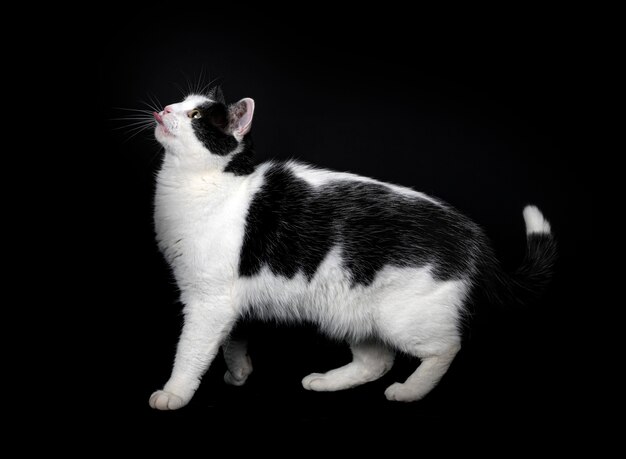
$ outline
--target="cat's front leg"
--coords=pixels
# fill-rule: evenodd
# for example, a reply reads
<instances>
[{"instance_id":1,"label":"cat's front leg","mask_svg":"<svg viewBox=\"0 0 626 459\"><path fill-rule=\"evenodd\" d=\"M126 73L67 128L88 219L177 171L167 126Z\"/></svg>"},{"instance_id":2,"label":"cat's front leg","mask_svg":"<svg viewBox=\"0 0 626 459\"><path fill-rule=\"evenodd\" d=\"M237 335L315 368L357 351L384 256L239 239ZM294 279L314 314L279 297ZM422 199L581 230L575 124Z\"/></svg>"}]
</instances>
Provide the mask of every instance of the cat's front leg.
<instances>
[{"instance_id":1,"label":"cat's front leg","mask_svg":"<svg viewBox=\"0 0 626 459\"><path fill-rule=\"evenodd\" d=\"M209 298L198 297L185 302L184 315L184 325L179 341L173 369L170 378L163 388L153 393L149 400L149 404L153 408L161 410L174 410L183 407L190 401L198 387L201 379L216 355L220 346L234 325L236 318L236 314L228 296L213 296Z\"/></svg>"}]
</instances>

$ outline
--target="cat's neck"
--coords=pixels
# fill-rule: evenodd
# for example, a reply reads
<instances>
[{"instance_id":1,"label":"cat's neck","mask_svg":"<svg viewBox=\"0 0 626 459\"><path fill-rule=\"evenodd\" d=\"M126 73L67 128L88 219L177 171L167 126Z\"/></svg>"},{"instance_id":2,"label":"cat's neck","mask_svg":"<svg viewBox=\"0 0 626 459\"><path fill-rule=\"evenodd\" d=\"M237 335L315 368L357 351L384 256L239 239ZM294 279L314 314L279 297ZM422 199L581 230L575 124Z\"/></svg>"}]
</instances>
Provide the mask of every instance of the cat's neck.
<instances>
[{"instance_id":1,"label":"cat's neck","mask_svg":"<svg viewBox=\"0 0 626 459\"><path fill-rule=\"evenodd\" d=\"M191 191L204 192L214 194L225 194L234 187L238 186L245 180L245 176L239 176L230 172L226 172L220 167L190 167L186 164L179 161L177 157L166 152L161 168L157 176L157 189L163 192L174 192L177 190L187 193Z\"/></svg>"}]
</instances>

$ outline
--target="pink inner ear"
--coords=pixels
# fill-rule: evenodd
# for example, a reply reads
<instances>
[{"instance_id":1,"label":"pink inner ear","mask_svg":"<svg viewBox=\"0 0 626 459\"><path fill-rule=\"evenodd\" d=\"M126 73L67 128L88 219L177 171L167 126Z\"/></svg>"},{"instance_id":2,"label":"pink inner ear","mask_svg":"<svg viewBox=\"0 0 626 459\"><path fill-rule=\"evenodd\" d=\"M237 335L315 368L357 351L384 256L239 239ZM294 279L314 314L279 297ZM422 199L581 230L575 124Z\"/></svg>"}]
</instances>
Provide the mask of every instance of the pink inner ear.
<instances>
[{"instance_id":1,"label":"pink inner ear","mask_svg":"<svg viewBox=\"0 0 626 459\"><path fill-rule=\"evenodd\" d=\"M245 98L238 102L237 106L237 111L236 115L238 119L237 121L236 134L242 136L248 133L250 129L253 116L254 108L254 101L250 98Z\"/></svg>"}]
</instances>

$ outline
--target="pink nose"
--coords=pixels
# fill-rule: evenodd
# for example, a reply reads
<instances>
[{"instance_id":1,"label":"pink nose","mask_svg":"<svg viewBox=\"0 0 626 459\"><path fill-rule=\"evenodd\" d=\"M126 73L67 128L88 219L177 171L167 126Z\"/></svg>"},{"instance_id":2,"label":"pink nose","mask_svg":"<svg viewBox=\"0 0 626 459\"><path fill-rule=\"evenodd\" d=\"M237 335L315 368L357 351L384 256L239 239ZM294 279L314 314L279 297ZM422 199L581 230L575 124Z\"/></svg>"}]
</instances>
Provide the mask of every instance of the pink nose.
<instances>
[{"instance_id":1,"label":"pink nose","mask_svg":"<svg viewBox=\"0 0 626 459\"><path fill-rule=\"evenodd\" d=\"M170 107L172 106L166 106L163 111L165 113L170 113L174 110Z\"/></svg>"}]
</instances>

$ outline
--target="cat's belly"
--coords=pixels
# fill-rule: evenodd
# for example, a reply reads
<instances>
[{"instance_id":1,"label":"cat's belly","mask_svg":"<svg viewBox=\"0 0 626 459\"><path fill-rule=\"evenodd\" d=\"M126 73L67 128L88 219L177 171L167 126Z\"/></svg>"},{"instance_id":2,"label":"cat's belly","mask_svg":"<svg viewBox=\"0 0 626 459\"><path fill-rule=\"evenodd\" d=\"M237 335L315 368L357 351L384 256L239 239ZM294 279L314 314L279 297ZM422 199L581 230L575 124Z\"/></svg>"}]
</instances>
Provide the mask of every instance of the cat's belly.
<instances>
[{"instance_id":1,"label":"cat's belly","mask_svg":"<svg viewBox=\"0 0 626 459\"><path fill-rule=\"evenodd\" d=\"M370 285L353 284L348 271L343 268L339 250L332 250L311 279L306 278L301 272L290 278L273 274L266 265L256 276L238 278L234 288L236 305L241 311L263 320L273 320L293 322L310 322L319 325L321 330L330 335L342 339L359 340L378 335L385 327L386 317L398 311L418 319L422 315L425 324L440 320L456 324L460 311L454 308L439 308L434 300L441 300L441 296L458 295L458 303L460 307L467 288L461 281L438 281L432 276L430 267L412 268L384 267Z\"/></svg>"}]
</instances>

